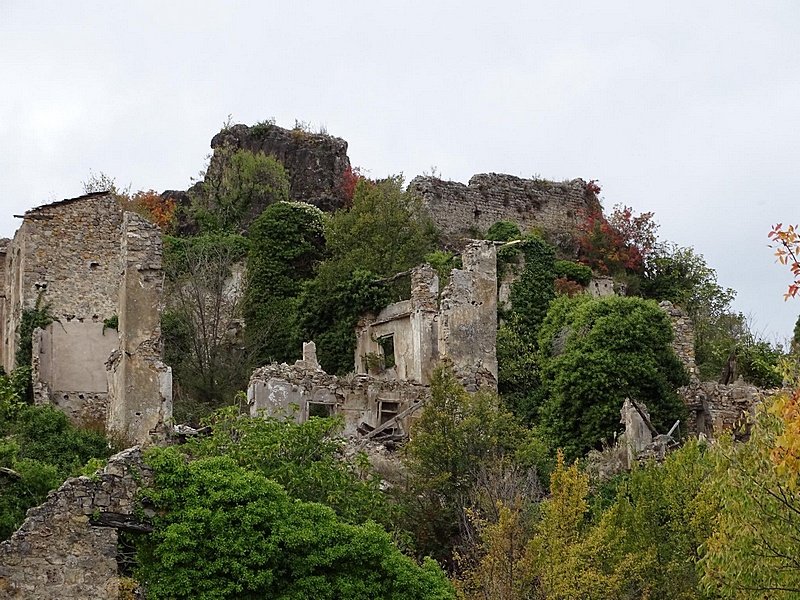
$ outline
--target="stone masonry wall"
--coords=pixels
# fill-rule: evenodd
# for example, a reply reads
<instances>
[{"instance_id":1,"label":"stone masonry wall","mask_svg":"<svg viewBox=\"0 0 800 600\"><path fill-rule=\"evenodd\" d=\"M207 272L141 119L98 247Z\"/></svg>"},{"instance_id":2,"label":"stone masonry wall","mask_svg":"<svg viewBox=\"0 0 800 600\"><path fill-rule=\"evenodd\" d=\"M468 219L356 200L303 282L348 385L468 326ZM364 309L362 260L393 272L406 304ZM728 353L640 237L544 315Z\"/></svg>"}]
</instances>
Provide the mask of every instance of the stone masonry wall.
<instances>
[{"instance_id":1,"label":"stone masonry wall","mask_svg":"<svg viewBox=\"0 0 800 600\"><path fill-rule=\"evenodd\" d=\"M13 359L17 343L17 326L23 309L34 307L41 293L43 302L49 304L52 312L59 320L100 323L116 313L118 294L119 268L119 242L122 218L122 211L118 203L106 193L96 193L35 208L26 212L24 220L7 250L5 273L5 312L3 325L4 365L7 371L14 367Z\"/></svg>"},{"instance_id":2,"label":"stone masonry wall","mask_svg":"<svg viewBox=\"0 0 800 600\"><path fill-rule=\"evenodd\" d=\"M433 177L416 177L409 183L409 190L417 192L423 200L431 217L446 239L451 242L463 237L474 237L476 230L485 233L494 222L504 220L515 222L526 233L535 228L542 228L545 238L563 251L570 251L572 244L572 237L585 212L599 208L598 200L581 179L558 183L537 179L525 179L509 175L491 173L474 175L467 185L457 182L446 181Z\"/></svg>"},{"instance_id":3,"label":"stone masonry wall","mask_svg":"<svg viewBox=\"0 0 800 600\"><path fill-rule=\"evenodd\" d=\"M165 434L165 427L172 415L172 384L171 369L161 361L161 337L160 320L164 277L161 269L162 259L161 235L157 226L132 212L125 212L120 254L123 267L119 298L119 334L120 346L108 361L109 409L106 424L107 430L133 443L147 444Z\"/></svg>"},{"instance_id":4,"label":"stone masonry wall","mask_svg":"<svg viewBox=\"0 0 800 600\"><path fill-rule=\"evenodd\" d=\"M439 311L438 307L439 285L437 273L429 264L423 264L411 270L411 298L385 307L377 316L368 315L361 318L356 328L355 373L366 373L370 371L369 358L383 357L384 351L379 340L391 336L393 341L394 357L394 366L381 369L379 373L372 373L383 379L395 379L413 381L427 385L438 358L438 327ZM382 366L387 365L384 357Z\"/></svg>"},{"instance_id":5,"label":"stone masonry wall","mask_svg":"<svg viewBox=\"0 0 800 600\"><path fill-rule=\"evenodd\" d=\"M439 296L439 282L434 269L426 264L411 270L412 291L411 299L389 305L377 315L363 318L356 329L355 371L363 374L369 370L369 359L381 356L383 352L380 340L392 337L394 349L395 365L379 374L381 378L407 380L428 385L433 369L444 359L449 360L457 376L468 391L497 388L497 367L496 348L497 326L497 275L495 242L482 240L470 240L462 253L463 269L452 269L448 284Z\"/></svg>"},{"instance_id":6,"label":"stone masonry wall","mask_svg":"<svg viewBox=\"0 0 800 600\"><path fill-rule=\"evenodd\" d=\"M251 417L269 415L279 417L294 415L298 422L304 422L309 416L310 405L319 405L327 410L329 415L342 415L345 422L344 436L356 436L364 423L370 428L376 428L389 418L416 405L420 406L431 393L428 387L414 382L380 379L368 374L353 374L342 377L330 375L312 365L271 364L258 369L252 374L248 390L248 399ZM400 420L400 426L407 434L412 416Z\"/></svg>"},{"instance_id":7,"label":"stone masonry wall","mask_svg":"<svg viewBox=\"0 0 800 600\"><path fill-rule=\"evenodd\" d=\"M659 305L667 314L670 319L673 331L673 339L672 346L677 356L683 364L692 382L698 381L698 371L695 360L695 348L694 350L695 337L692 320L683 309L675 305L668 301L662 301Z\"/></svg>"},{"instance_id":8,"label":"stone masonry wall","mask_svg":"<svg viewBox=\"0 0 800 600\"><path fill-rule=\"evenodd\" d=\"M732 384L693 381L690 385L678 390L686 405L689 412L689 421L686 426L690 433L703 434L712 437L723 431L734 430L745 427L748 416L752 414L756 404L779 390L764 390L745 382L740 379Z\"/></svg>"},{"instance_id":9,"label":"stone masonry wall","mask_svg":"<svg viewBox=\"0 0 800 600\"><path fill-rule=\"evenodd\" d=\"M488 241L471 241L462 254L463 269L452 269L450 281L441 293L438 349L440 358L448 358L452 363L455 373L467 390L473 392L483 388L497 389L498 367L496 353L497 325L497 276L495 243Z\"/></svg>"},{"instance_id":10,"label":"stone masonry wall","mask_svg":"<svg viewBox=\"0 0 800 600\"><path fill-rule=\"evenodd\" d=\"M690 378L690 384L678 390L688 410L688 420L683 430L696 435L702 434L712 437L723 431L736 429L745 425L747 416L751 414L756 403L775 393L775 390L764 390L740 380L730 384L723 384L711 381L701 382L695 360L694 343L695 339L692 320L681 308L667 301L662 301L659 306L670 316L674 335L673 349L683 364Z\"/></svg>"},{"instance_id":11,"label":"stone masonry wall","mask_svg":"<svg viewBox=\"0 0 800 600\"><path fill-rule=\"evenodd\" d=\"M94 477L80 477L67 480L57 491L51 492L44 504L29 510L22 526L9 540L0 543L0 598L25 600L116 600L119 596L117 553L118 532L115 528L96 525L99 516L110 513L132 518L136 494L140 486L151 482L151 472L143 462L140 449L135 447L113 456L106 467Z\"/></svg>"}]
</instances>

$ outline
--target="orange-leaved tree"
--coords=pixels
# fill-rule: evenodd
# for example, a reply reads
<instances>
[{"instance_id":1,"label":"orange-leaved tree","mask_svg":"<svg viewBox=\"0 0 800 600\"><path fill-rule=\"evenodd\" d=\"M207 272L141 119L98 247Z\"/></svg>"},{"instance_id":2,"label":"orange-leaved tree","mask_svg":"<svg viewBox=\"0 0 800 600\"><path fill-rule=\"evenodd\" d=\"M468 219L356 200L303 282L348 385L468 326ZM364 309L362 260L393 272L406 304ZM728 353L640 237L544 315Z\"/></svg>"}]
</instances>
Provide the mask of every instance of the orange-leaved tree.
<instances>
[{"instance_id":1,"label":"orange-leaved tree","mask_svg":"<svg viewBox=\"0 0 800 600\"><path fill-rule=\"evenodd\" d=\"M136 192L131 198L131 202L135 211L140 212L155 223L165 233L171 233L174 227L175 221L176 204L174 200L164 198L155 191L151 189L146 191L142 190Z\"/></svg>"},{"instance_id":2,"label":"orange-leaved tree","mask_svg":"<svg viewBox=\"0 0 800 600\"><path fill-rule=\"evenodd\" d=\"M800 260L797 259L800 254L800 235L797 225L790 225L784 228L782 223L777 223L773 228L768 235L773 242L770 247L776 248L775 255L780 263L789 266L795 280L789 286L787 291L784 295L785 300L796 296L800 290Z\"/></svg>"},{"instance_id":3,"label":"orange-leaved tree","mask_svg":"<svg viewBox=\"0 0 800 600\"><path fill-rule=\"evenodd\" d=\"M796 359L784 359L781 366L784 377L788 383L789 390L779 395L769 410L783 421L783 429L775 440L771 455L779 473L785 477L790 489L797 490L800 473L800 375ZM779 263L789 266L794 279L783 296L785 300L796 297L800 289L800 232L797 225L790 225L784 228L783 223L778 223L768 234L773 243L769 246L775 249L775 255Z\"/></svg>"}]
</instances>

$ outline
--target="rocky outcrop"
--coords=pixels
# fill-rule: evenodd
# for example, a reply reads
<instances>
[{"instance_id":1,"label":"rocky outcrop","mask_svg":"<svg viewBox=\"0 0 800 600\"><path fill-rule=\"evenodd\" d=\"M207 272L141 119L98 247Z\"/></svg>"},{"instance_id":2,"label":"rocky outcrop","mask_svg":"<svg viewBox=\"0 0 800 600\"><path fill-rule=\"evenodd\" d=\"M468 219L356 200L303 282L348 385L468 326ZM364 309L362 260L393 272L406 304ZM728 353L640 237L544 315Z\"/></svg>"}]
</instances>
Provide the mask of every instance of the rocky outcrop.
<instances>
[{"instance_id":1,"label":"rocky outcrop","mask_svg":"<svg viewBox=\"0 0 800 600\"><path fill-rule=\"evenodd\" d=\"M290 130L266 123L250 126L239 124L226 128L212 138L211 145L215 152L208 170L213 171L215 158L218 150L226 146L272 156L282 163L288 173L290 185L290 196L292 200L306 202L326 211L332 211L344 205L343 178L350 165L347 153L347 142L343 139L323 134L310 133L300 128Z\"/></svg>"}]
</instances>

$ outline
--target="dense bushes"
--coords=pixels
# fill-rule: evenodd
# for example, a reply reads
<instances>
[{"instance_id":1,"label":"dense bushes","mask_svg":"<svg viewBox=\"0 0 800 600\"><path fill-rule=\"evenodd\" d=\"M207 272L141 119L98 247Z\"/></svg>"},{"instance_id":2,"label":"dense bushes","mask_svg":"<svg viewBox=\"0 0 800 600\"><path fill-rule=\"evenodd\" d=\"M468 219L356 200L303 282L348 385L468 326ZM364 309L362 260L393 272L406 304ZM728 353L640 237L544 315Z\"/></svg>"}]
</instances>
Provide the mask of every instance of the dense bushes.
<instances>
[{"instance_id":1,"label":"dense bushes","mask_svg":"<svg viewBox=\"0 0 800 600\"><path fill-rule=\"evenodd\" d=\"M153 534L139 540L138 575L153 598L364 598L415 598L422 599L453 598L454 594L445 574L430 559L419 566L395 548L389 533L368 518L384 505L375 479L361 477L359 467L336 456L341 445L335 435L340 422L313 418L301 425L288 421L243 418L229 412L216 416L213 436L182 447L152 449L146 457L155 474L155 486L146 495L159 511Z\"/></svg>"},{"instance_id":2,"label":"dense bushes","mask_svg":"<svg viewBox=\"0 0 800 600\"><path fill-rule=\"evenodd\" d=\"M0 474L0 540L9 537L21 524L27 509L43 502L49 492L70 476L78 474L81 468L90 458L106 458L110 453L107 440L100 432L80 430L74 427L63 412L52 406L30 406L22 402L19 388L8 375L0 375L0 466L6 470Z\"/></svg>"},{"instance_id":3,"label":"dense bushes","mask_svg":"<svg viewBox=\"0 0 800 600\"><path fill-rule=\"evenodd\" d=\"M688 377L671 347L672 329L667 315L653 302L635 298L612 297L599 300L561 297L555 300L541 329L538 342L542 383L548 395L542 407L542 425L555 445L562 448L570 459L580 456L603 441L611 443L618 428L620 407L626 397L645 403L650 410L652 423L661 431L666 431L677 419L683 419L683 404L675 392L677 387L688 383Z\"/></svg>"},{"instance_id":4,"label":"dense bushes","mask_svg":"<svg viewBox=\"0 0 800 600\"><path fill-rule=\"evenodd\" d=\"M251 350L251 366L259 366L272 361L285 362L297 358L301 348L297 328L297 316L298 299L304 282L314 278L318 263L322 259L325 245L323 215L319 209L304 203L279 202L271 205L255 220L249 230L250 248L247 260L247 285L244 310L247 343Z\"/></svg>"}]
</instances>

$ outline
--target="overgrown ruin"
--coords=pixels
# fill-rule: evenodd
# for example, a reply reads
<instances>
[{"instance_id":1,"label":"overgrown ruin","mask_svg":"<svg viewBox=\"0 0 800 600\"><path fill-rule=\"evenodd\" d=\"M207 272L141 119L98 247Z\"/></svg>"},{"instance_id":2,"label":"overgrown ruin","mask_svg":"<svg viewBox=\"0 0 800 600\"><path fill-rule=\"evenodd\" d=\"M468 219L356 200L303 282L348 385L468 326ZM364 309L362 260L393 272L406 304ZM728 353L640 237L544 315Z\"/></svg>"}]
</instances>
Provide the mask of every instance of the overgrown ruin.
<instances>
[{"instance_id":1,"label":"overgrown ruin","mask_svg":"<svg viewBox=\"0 0 800 600\"><path fill-rule=\"evenodd\" d=\"M485 232L497 221L510 221L516 223L523 232L540 231L549 242L567 254L573 252L573 237L580 223L592 212L600 210L600 204L591 187L581 179L562 182L553 182L538 178L527 179L505 174L489 173L474 175L467 185L430 176L416 177L409 183L409 189L421 197L431 217L445 240L451 241Z\"/></svg>"},{"instance_id":2,"label":"overgrown ruin","mask_svg":"<svg viewBox=\"0 0 800 600\"><path fill-rule=\"evenodd\" d=\"M77 425L101 428L130 442L149 443L153 436L162 436L171 412L171 370L161 362L160 314L163 280L161 269L161 230L135 213L125 211L113 196L102 191L37 207L20 216L24 220L13 240L6 245L3 263L3 292L0 328L2 363L7 372L18 366L16 356L20 343L19 328L25 314L34 310L45 311L53 320L45 329L35 329L31 339L34 400L37 404L53 404L68 414Z\"/></svg>"},{"instance_id":3,"label":"overgrown ruin","mask_svg":"<svg viewBox=\"0 0 800 600\"><path fill-rule=\"evenodd\" d=\"M35 403L56 405L81 426L102 427L110 434L142 445L163 440L172 411L171 371L161 360L160 316L162 308L161 234L158 228L135 213L125 211L111 194L99 192L44 205L27 211L13 240L0 240L0 362L7 371L16 366L20 326L26 311L45 310L55 321L32 333L32 374ZM468 391L497 388L498 371L496 347L498 303L508 305L513 276L506 277L498 288L495 242L472 239L462 251L462 268L453 270L442 290L437 272L427 263L410 270L411 296L361 319L355 331L354 373L338 378L320 369L313 342L305 344L302 358L293 365L270 364L253 371L247 393L250 415L305 420L313 416L342 416L345 437L382 441L407 439L413 420L430 396L431 374L445 360ZM134 514L135 493L150 480L138 446L116 456L96 476L69 479L40 506L29 510L22 528L0 546L0 596L12 598L45 599L117 598L120 582L117 552L119 529L147 530ZM582 216L600 207L591 186L579 179L561 183L494 174L475 175L467 185L421 176L411 182L450 247L501 220L516 222L524 232L538 231L567 255ZM341 184L349 166L344 139L262 124L250 128L235 124L212 139L212 148L230 147L271 154L283 162L289 172L292 198L329 210L342 206ZM670 317L674 333L673 347L692 380L679 391L690 413L682 433L711 436L740 425L764 392L740 381L728 385L699 381L695 363L693 324L683 310L667 302L660 305ZM618 447L619 462L627 467L643 455L661 458L668 442L650 426L646 407L629 398L620 412L632 445ZM615 294L612 279L595 278L587 290L595 297ZM237 283L233 295L242 293Z\"/></svg>"},{"instance_id":4,"label":"overgrown ruin","mask_svg":"<svg viewBox=\"0 0 800 600\"><path fill-rule=\"evenodd\" d=\"M116 600L119 596L121 583L118 561L119 529L145 533L149 526L134 515L138 489L151 482L150 469L143 462L140 447L134 447L112 457L105 468L93 477L83 476L69 479L49 495L45 503L29 510L23 524L10 539L0 543L0 597L23 600L87 600Z\"/></svg>"},{"instance_id":5,"label":"overgrown ruin","mask_svg":"<svg viewBox=\"0 0 800 600\"><path fill-rule=\"evenodd\" d=\"M446 359L462 383L470 391L497 388L496 332L497 306L496 252L494 243L489 241L471 241L462 254L463 268L451 271L450 281L440 295L438 277L430 265L421 265L411 271L411 298L388 306L377 315L365 315L356 330L355 373L344 378L326 374L317 363L313 343L304 346L304 358L293 366L273 364L257 369L251 377L248 393L251 415L285 416L291 414L301 422L312 416L342 415L345 422L344 435L372 437L391 435L405 437L409 431L411 419L430 392L428 387L433 369Z\"/></svg>"}]
</instances>

